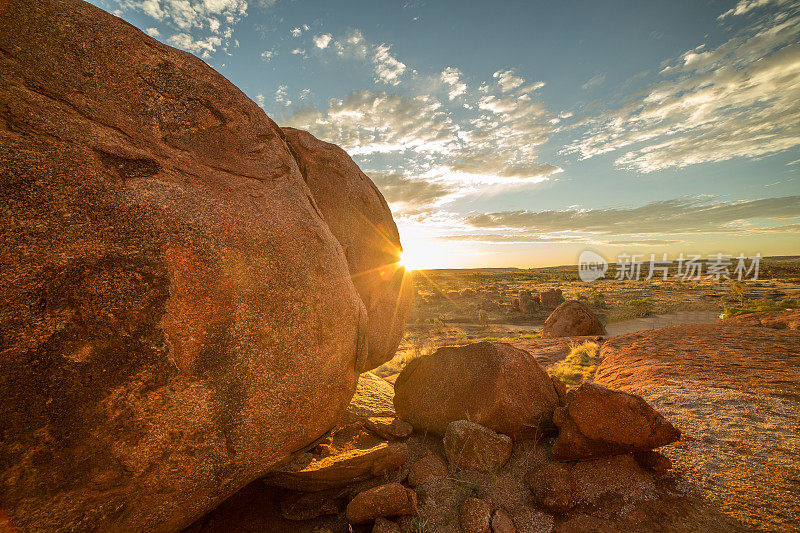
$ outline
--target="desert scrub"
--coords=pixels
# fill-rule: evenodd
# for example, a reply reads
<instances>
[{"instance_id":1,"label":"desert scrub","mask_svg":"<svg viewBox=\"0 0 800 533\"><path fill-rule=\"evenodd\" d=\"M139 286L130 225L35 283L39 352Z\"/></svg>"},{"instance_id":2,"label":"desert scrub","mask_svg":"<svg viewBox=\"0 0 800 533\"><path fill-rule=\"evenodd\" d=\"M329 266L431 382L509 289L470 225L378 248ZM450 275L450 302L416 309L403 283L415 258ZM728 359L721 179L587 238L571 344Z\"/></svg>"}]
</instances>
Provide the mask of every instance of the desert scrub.
<instances>
[{"instance_id":1,"label":"desert scrub","mask_svg":"<svg viewBox=\"0 0 800 533\"><path fill-rule=\"evenodd\" d=\"M474 342L510 342L522 340L529 339L541 338L541 334L537 333L532 334L524 334L513 337L509 336L501 337L485 337L478 339Z\"/></svg>"},{"instance_id":2,"label":"desert scrub","mask_svg":"<svg viewBox=\"0 0 800 533\"><path fill-rule=\"evenodd\" d=\"M738 305L725 305L723 314L723 318L733 317L751 313L759 312L776 311L787 309L795 309L800 307L800 300L797 298L785 298L778 302L766 298L751 300L742 299Z\"/></svg>"},{"instance_id":3,"label":"desert scrub","mask_svg":"<svg viewBox=\"0 0 800 533\"><path fill-rule=\"evenodd\" d=\"M651 301L646 298L638 299L631 300L626 303L627 311L628 316L635 318L644 317L649 316L653 311L653 306Z\"/></svg>"},{"instance_id":4,"label":"desert scrub","mask_svg":"<svg viewBox=\"0 0 800 533\"><path fill-rule=\"evenodd\" d=\"M552 365L548 370L550 374L558 378L568 385L577 385L593 376L599 362L599 346L596 342L588 341L576 346L573 346L569 354L562 360Z\"/></svg>"}]
</instances>

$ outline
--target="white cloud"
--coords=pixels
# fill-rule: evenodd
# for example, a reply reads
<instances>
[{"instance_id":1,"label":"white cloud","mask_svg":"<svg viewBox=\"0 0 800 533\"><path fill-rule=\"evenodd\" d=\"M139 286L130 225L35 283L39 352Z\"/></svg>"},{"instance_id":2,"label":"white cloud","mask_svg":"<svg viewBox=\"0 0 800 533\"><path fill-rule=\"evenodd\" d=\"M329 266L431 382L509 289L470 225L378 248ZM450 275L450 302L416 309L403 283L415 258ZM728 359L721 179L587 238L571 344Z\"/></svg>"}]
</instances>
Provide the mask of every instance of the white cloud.
<instances>
[{"instance_id":1,"label":"white cloud","mask_svg":"<svg viewBox=\"0 0 800 533\"><path fill-rule=\"evenodd\" d=\"M232 28L247 15L247 0L118 0L122 12L133 11L141 12L178 32L166 39L167 43L207 58L219 48L226 50L231 43ZM159 32L158 28L149 28L148 33L155 36L150 30Z\"/></svg>"},{"instance_id":2,"label":"white cloud","mask_svg":"<svg viewBox=\"0 0 800 533\"><path fill-rule=\"evenodd\" d=\"M374 58L376 79L390 85L398 85L400 82L400 78L406 70L406 65L391 55L390 50L390 45L382 44L375 48L375 53Z\"/></svg>"},{"instance_id":3,"label":"white cloud","mask_svg":"<svg viewBox=\"0 0 800 533\"><path fill-rule=\"evenodd\" d=\"M279 122L308 130L322 139L338 144L353 155L392 154L406 164L410 173L447 183L457 183L466 188L478 185L505 185L540 182L562 169L538 160L538 147L546 141L552 132L552 116L541 102L530 95L541 83L526 84L522 78L512 84L516 89L510 88L507 77L503 79L506 92L500 82L487 86L487 91L471 94L460 88L460 71L450 67L442 73L442 83L464 97L466 110L459 104L453 110L432 94L420 94L414 97L369 90L352 91L343 99L332 99L324 111L308 106L292 108L290 112L279 118Z\"/></svg>"},{"instance_id":4,"label":"white cloud","mask_svg":"<svg viewBox=\"0 0 800 533\"><path fill-rule=\"evenodd\" d=\"M290 34L294 37L299 37L302 35L302 31L303 31L300 27L296 27L291 30L290 29Z\"/></svg>"},{"instance_id":5,"label":"white cloud","mask_svg":"<svg viewBox=\"0 0 800 533\"><path fill-rule=\"evenodd\" d=\"M448 96L449 100L453 100L458 96L462 95L467 91L467 86L461 79L462 73L458 68L450 67L446 67L442 72L440 76L441 81L449 87Z\"/></svg>"},{"instance_id":6,"label":"white cloud","mask_svg":"<svg viewBox=\"0 0 800 533\"><path fill-rule=\"evenodd\" d=\"M265 96L262 94L257 94L256 97L256 102L260 107L264 108L265 106Z\"/></svg>"},{"instance_id":7,"label":"white cloud","mask_svg":"<svg viewBox=\"0 0 800 533\"><path fill-rule=\"evenodd\" d=\"M320 48L327 48L329 43L339 56L346 58L353 58L371 62L376 81L394 86L399 84L403 75L406 71L406 65L391 54L391 46L387 44L374 45L366 40L360 29L354 29L347 32L343 38L334 39L331 35L324 35L319 37L330 37L326 42L326 46L319 46L315 37L315 43Z\"/></svg>"},{"instance_id":8,"label":"white cloud","mask_svg":"<svg viewBox=\"0 0 800 533\"><path fill-rule=\"evenodd\" d=\"M756 227L747 221L763 219L776 221L789 220L800 218L800 195L752 200L727 202L705 198L691 198L687 197L654 202L638 207L617 207L584 210L575 208L558 211L509 211L474 215L467 218L465 223L477 228L500 228L539 234L546 234L558 232L574 232L603 235L715 233L725 233L741 231L751 231ZM757 226L769 227L772 223L765 223Z\"/></svg>"},{"instance_id":9,"label":"white cloud","mask_svg":"<svg viewBox=\"0 0 800 533\"><path fill-rule=\"evenodd\" d=\"M268 62L273 58L275 54L274 50L264 50L260 55L261 59L266 62Z\"/></svg>"},{"instance_id":10,"label":"white cloud","mask_svg":"<svg viewBox=\"0 0 800 533\"><path fill-rule=\"evenodd\" d=\"M156 38L160 36L160 33L158 29L154 27L151 27L146 29L146 33L152 37Z\"/></svg>"},{"instance_id":11,"label":"white cloud","mask_svg":"<svg viewBox=\"0 0 800 533\"><path fill-rule=\"evenodd\" d=\"M524 84L524 79L514 74L514 69L509 69L502 71L496 71L492 76L497 79L497 82L503 92L508 92L519 87Z\"/></svg>"},{"instance_id":12,"label":"white cloud","mask_svg":"<svg viewBox=\"0 0 800 533\"><path fill-rule=\"evenodd\" d=\"M276 102L285 106L290 106L292 103L292 101L286 98L287 94L287 85L280 85L276 90L274 98Z\"/></svg>"},{"instance_id":13,"label":"white cloud","mask_svg":"<svg viewBox=\"0 0 800 533\"><path fill-rule=\"evenodd\" d=\"M584 158L615 151L623 151L615 162L620 166L646 172L707 162L718 162L738 157L758 158L800 146L800 2L795 1L789 10L760 18L734 37L714 48L701 46L687 52L669 63L661 72L662 81L643 90L642 95L619 109L603 114L592 124L584 137L567 147L566 151L579 153ZM751 3L740 3L742 13L752 10Z\"/></svg>"},{"instance_id":14,"label":"white cloud","mask_svg":"<svg viewBox=\"0 0 800 533\"><path fill-rule=\"evenodd\" d=\"M199 55L204 58L208 58L222 43L222 38L215 36L211 36L201 40L197 40L191 35L187 33L179 33L171 36L166 39L167 44L184 50Z\"/></svg>"},{"instance_id":15,"label":"white cloud","mask_svg":"<svg viewBox=\"0 0 800 533\"><path fill-rule=\"evenodd\" d=\"M725 12L717 18L721 20L730 16L738 16L746 14L753 10L761 8L771 4L778 6L786 5L791 3L791 0L740 0L735 7Z\"/></svg>"},{"instance_id":16,"label":"white cloud","mask_svg":"<svg viewBox=\"0 0 800 533\"><path fill-rule=\"evenodd\" d=\"M315 36L313 40L316 47L320 49L324 49L328 47L332 39L332 34L322 34L324 35Z\"/></svg>"}]
</instances>

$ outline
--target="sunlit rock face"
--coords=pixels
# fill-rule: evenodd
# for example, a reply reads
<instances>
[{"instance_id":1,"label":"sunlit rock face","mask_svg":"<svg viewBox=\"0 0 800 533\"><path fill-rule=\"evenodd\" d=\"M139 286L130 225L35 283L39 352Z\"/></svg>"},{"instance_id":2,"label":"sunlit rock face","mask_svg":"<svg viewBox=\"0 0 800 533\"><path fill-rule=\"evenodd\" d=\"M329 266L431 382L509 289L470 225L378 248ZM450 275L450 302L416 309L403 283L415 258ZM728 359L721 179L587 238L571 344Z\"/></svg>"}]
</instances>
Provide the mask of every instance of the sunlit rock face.
<instances>
[{"instance_id":1,"label":"sunlit rock face","mask_svg":"<svg viewBox=\"0 0 800 533\"><path fill-rule=\"evenodd\" d=\"M256 104L198 58L158 43L123 21L78 0L12 1L0 9L0 238L0 389L4 398L0 408L0 502L14 530L177 531L328 429L344 414L360 372L374 352L386 357L394 341L387 339L367 353L372 326L358 290L349 274L361 255L355 235L347 240L313 198L281 131ZM349 220L382 215L371 222L399 242L384 203L374 211L375 194ZM385 255L363 252L364 264L377 266ZM369 308L384 309L383 293L376 294L369 302ZM394 321L385 321L388 339L399 336Z\"/></svg>"},{"instance_id":2,"label":"sunlit rock face","mask_svg":"<svg viewBox=\"0 0 800 533\"><path fill-rule=\"evenodd\" d=\"M368 356L361 366L362 371L373 369L392 358L401 339L412 300L412 287L410 278L399 263L401 249L398 231L387 204L379 190L340 147L319 140L307 132L291 128L283 128L288 146L294 155L305 180L325 220L344 249L353 281L367 309L369 329L368 340Z\"/></svg>"}]
</instances>

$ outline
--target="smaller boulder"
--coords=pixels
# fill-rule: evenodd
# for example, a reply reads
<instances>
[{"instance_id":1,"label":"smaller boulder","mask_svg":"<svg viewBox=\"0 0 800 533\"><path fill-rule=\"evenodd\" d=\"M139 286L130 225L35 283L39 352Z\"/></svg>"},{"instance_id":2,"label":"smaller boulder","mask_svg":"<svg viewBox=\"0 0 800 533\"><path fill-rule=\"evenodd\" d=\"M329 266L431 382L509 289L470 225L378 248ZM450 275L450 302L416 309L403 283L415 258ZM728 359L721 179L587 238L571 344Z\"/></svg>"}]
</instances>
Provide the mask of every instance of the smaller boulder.
<instances>
[{"instance_id":1,"label":"smaller boulder","mask_svg":"<svg viewBox=\"0 0 800 533\"><path fill-rule=\"evenodd\" d=\"M545 465L525 475L525 482L535 497L537 504L552 514L558 515L567 512L574 506L572 473L569 467L565 464L548 461Z\"/></svg>"},{"instance_id":2,"label":"smaller boulder","mask_svg":"<svg viewBox=\"0 0 800 533\"><path fill-rule=\"evenodd\" d=\"M633 456L636 461L641 467L658 475L662 475L672 468L672 462L668 457L657 451L645 451L633 453Z\"/></svg>"},{"instance_id":3,"label":"smaller boulder","mask_svg":"<svg viewBox=\"0 0 800 533\"><path fill-rule=\"evenodd\" d=\"M373 526L372 533L401 533L401 529L397 523L390 521L382 517L378 517L375 521Z\"/></svg>"},{"instance_id":4,"label":"smaller boulder","mask_svg":"<svg viewBox=\"0 0 800 533\"><path fill-rule=\"evenodd\" d=\"M408 484L415 487L434 481L440 480L447 476L448 468L444 460L438 455L431 452L426 455L412 465L408 475Z\"/></svg>"},{"instance_id":5,"label":"smaller boulder","mask_svg":"<svg viewBox=\"0 0 800 533\"><path fill-rule=\"evenodd\" d=\"M346 507L346 518L350 524L365 524L382 517L389 517L412 514L416 513L417 505L416 493L412 490L398 483L381 485L357 494Z\"/></svg>"},{"instance_id":6,"label":"smaller boulder","mask_svg":"<svg viewBox=\"0 0 800 533\"><path fill-rule=\"evenodd\" d=\"M586 305L576 300L570 300L558 306L545 321L542 332L542 338L579 336L606 335L606 330L597 318Z\"/></svg>"},{"instance_id":7,"label":"smaller boulder","mask_svg":"<svg viewBox=\"0 0 800 533\"><path fill-rule=\"evenodd\" d=\"M542 306L549 309L555 309L565 301L562 292L562 290L557 288L558 289L551 289L540 293L540 301Z\"/></svg>"},{"instance_id":8,"label":"smaller boulder","mask_svg":"<svg viewBox=\"0 0 800 533\"><path fill-rule=\"evenodd\" d=\"M515 533L517 531L512 518L504 509L499 509L493 514L491 525L493 533Z\"/></svg>"},{"instance_id":9,"label":"smaller boulder","mask_svg":"<svg viewBox=\"0 0 800 533\"><path fill-rule=\"evenodd\" d=\"M497 472L508 460L512 454L513 442L511 438L506 435L499 434L481 425L465 420L460 420L449 423L443 441L446 455L451 467L488 472Z\"/></svg>"},{"instance_id":10,"label":"smaller boulder","mask_svg":"<svg viewBox=\"0 0 800 533\"><path fill-rule=\"evenodd\" d=\"M398 416L412 425L416 431L443 435L449 422L465 419L472 420L493 430L518 438L533 436L545 428L552 428L552 411L559 403L557 393L547 373L530 353L505 343L495 342L480 342L457 347L442 347L434 353L412 360L401 372L395 383L394 403Z\"/></svg>"},{"instance_id":11,"label":"smaller boulder","mask_svg":"<svg viewBox=\"0 0 800 533\"><path fill-rule=\"evenodd\" d=\"M471 497L466 499L460 508L459 519L462 533L490 533L491 523L491 501Z\"/></svg>"},{"instance_id":12,"label":"smaller boulder","mask_svg":"<svg viewBox=\"0 0 800 533\"><path fill-rule=\"evenodd\" d=\"M555 409L554 422L559 429L559 435L552 448L551 456L560 461L581 460L649 450L674 442L680 438L680 431L676 428L639 396L609 389L586 381L579 387L567 393L565 406Z\"/></svg>"},{"instance_id":13,"label":"smaller boulder","mask_svg":"<svg viewBox=\"0 0 800 533\"><path fill-rule=\"evenodd\" d=\"M413 427L408 423L396 417L370 417L364 421L364 425L367 429L388 440L394 440L406 438L413 432Z\"/></svg>"}]
</instances>

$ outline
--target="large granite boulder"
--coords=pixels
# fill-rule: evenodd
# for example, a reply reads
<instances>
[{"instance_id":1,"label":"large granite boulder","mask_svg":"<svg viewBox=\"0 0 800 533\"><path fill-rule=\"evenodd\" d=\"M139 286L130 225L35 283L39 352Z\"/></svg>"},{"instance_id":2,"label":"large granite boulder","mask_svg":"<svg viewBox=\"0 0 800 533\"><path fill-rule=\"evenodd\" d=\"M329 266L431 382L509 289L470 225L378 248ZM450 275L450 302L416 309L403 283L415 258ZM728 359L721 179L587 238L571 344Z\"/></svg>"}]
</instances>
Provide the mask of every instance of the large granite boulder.
<instances>
[{"instance_id":1,"label":"large granite boulder","mask_svg":"<svg viewBox=\"0 0 800 533\"><path fill-rule=\"evenodd\" d=\"M560 431L552 450L553 459L565 461L589 459L621 454L651 450L677 441L682 433L640 397L626 392L612 390L592 383L584 382L581 386L568 392L566 396L566 405L555 410L553 419Z\"/></svg>"},{"instance_id":2,"label":"large granite boulder","mask_svg":"<svg viewBox=\"0 0 800 533\"><path fill-rule=\"evenodd\" d=\"M2 403L0 410L0 502L14 530L178 530L327 431L344 413L367 357L368 325L365 307L351 279L347 257L360 255L357 241L347 242L347 254L313 198L282 132L254 102L198 58L159 43L123 21L79 0L11 0L0 7L0 228L0 351ZM373 194L352 218L383 213L375 222L387 226L385 205Z\"/></svg>"},{"instance_id":3,"label":"large granite boulder","mask_svg":"<svg viewBox=\"0 0 800 533\"><path fill-rule=\"evenodd\" d=\"M542 331L542 338L601 335L606 335L606 331L603 325L586 305L576 300L569 300L558 306L545 321Z\"/></svg>"},{"instance_id":4,"label":"large granite boulder","mask_svg":"<svg viewBox=\"0 0 800 533\"><path fill-rule=\"evenodd\" d=\"M431 354L413 360L403 369L395 384L394 404L398 417L410 423L418 431L429 431L443 436L449 422L465 419L475 422L495 431L517 437L534 435L542 429L551 427L553 411L559 402L556 390L548 375L531 354L508 344L493 342L481 342L458 347L444 347Z\"/></svg>"},{"instance_id":5,"label":"large granite boulder","mask_svg":"<svg viewBox=\"0 0 800 533\"><path fill-rule=\"evenodd\" d=\"M411 280L399 263L401 248L398 231L387 204L378 189L341 147L319 140L307 132L291 128L283 128L286 142L296 159L302 174L326 222L344 249L354 284L366 307L368 318L368 356L360 368L362 372L375 368L392 358L402 338L413 295Z\"/></svg>"}]
</instances>

